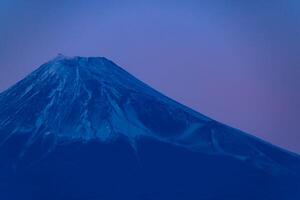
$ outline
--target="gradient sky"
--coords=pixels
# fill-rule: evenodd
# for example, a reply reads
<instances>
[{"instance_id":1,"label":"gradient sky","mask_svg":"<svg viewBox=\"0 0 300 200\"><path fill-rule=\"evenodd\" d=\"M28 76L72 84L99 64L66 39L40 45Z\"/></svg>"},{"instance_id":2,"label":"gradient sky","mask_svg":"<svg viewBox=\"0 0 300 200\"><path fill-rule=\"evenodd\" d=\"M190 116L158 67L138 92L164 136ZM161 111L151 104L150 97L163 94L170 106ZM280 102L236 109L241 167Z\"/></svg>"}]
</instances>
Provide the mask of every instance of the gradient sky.
<instances>
[{"instance_id":1,"label":"gradient sky","mask_svg":"<svg viewBox=\"0 0 300 200\"><path fill-rule=\"evenodd\" d=\"M137 77L172 98L192 108L217 120L250 133L289 150L300 153L300 22L300 2L296 0L259 0L243 1L225 0L221 1L181 0L151 0L147 1L139 0L96 0L0 0L0 91L4 90L25 76L40 65L60 53L70 56L104 56L112 60Z\"/></svg>"}]
</instances>

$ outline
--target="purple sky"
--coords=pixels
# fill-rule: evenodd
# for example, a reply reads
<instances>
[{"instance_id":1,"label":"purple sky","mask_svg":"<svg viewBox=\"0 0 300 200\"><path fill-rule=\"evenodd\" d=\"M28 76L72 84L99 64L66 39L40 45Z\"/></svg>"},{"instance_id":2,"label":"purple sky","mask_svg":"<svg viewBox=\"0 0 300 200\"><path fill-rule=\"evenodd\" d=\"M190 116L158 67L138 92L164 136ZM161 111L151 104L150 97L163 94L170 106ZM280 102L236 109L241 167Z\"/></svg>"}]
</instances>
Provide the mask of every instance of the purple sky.
<instances>
[{"instance_id":1,"label":"purple sky","mask_svg":"<svg viewBox=\"0 0 300 200\"><path fill-rule=\"evenodd\" d=\"M242 1L226 0L222 1L172 0L127 1L123 0L79 0L75 1L67 0L0 0L0 92L25 76L40 65L60 53L71 56L75 55L86 56L104 56L112 60L140 79L167 95L182 103L187 105L208 116L243 130L289 150L300 153L300 4L298 0Z\"/></svg>"}]
</instances>

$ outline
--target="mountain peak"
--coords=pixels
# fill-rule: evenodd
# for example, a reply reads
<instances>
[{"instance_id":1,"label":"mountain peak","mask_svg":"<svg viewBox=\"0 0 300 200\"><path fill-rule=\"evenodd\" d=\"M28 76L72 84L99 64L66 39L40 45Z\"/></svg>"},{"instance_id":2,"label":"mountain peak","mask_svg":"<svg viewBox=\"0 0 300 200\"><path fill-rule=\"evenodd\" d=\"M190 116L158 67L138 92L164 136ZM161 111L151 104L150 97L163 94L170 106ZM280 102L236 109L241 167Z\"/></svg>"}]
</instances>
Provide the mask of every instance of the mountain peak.
<instances>
[{"instance_id":1,"label":"mountain peak","mask_svg":"<svg viewBox=\"0 0 300 200\"><path fill-rule=\"evenodd\" d=\"M85 60L89 59L98 60L108 60L107 58L103 57L98 57L100 56L95 57L91 56L86 57L80 56L68 56L61 53L58 53L56 57L53 58L55 59L51 59L55 61L64 60Z\"/></svg>"},{"instance_id":2,"label":"mountain peak","mask_svg":"<svg viewBox=\"0 0 300 200\"><path fill-rule=\"evenodd\" d=\"M210 119L166 97L137 79L104 57L69 57L61 55L44 64L40 68L6 91L0 94L0 199L7 199L117 199L174 199L178 200L195 199L230 199L234 200L247 199L298 200L300 196L300 160L298 156L288 153L237 130Z\"/></svg>"},{"instance_id":3,"label":"mountain peak","mask_svg":"<svg viewBox=\"0 0 300 200\"><path fill-rule=\"evenodd\" d=\"M28 77L38 76L38 79L46 80L47 79L59 78L59 80L68 81L72 79L77 79L81 81L84 80L82 77L89 77L89 79L111 79L112 76L118 76L118 79L122 79L122 77L127 76L131 76L131 75L111 61L104 57L96 57L66 56L59 53L56 57L44 64L35 71ZM131 79L135 79L132 76Z\"/></svg>"},{"instance_id":4,"label":"mountain peak","mask_svg":"<svg viewBox=\"0 0 300 200\"><path fill-rule=\"evenodd\" d=\"M58 54L55 58L46 63L45 65L47 65L48 69L55 68L53 69L57 69L65 67L72 69L77 68L89 68L102 67L102 68L108 65L112 62L107 59L104 57L91 57L71 56L66 56L62 54ZM110 65L111 67L113 66L111 65Z\"/></svg>"},{"instance_id":5,"label":"mountain peak","mask_svg":"<svg viewBox=\"0 0 300 200\"><path fill-rule=\"evenodd\" d=\"M0 125L0 130L10 126L28 132L33 135L33 142L35 137L51 133L60 138L66 138L70 139L74 138L88 140L92 139L109 140L124 135L132 140L140 135L149 135L154 137L169 136L171 132L176 135L180 130L184 130L188 128L187 117L193 123L203 123L211 120L202 115L166 97L148 86L134 77L111 61L103 57L69 57L59 54L56 58L44 64L34 72L3 94L0 99L0 109L5 111L0 113L0 122L6 121ZM161 119L160 125L150 121L146 118ZM1 103L2 102L11 102L8 106ZM151 110L147 111L147 107L151 105ZM20 121L15 119L20 117ZM15 115L16 111L19 115Z\"/></svg>"},{"instance_id":6,"label":"mountain peak","mask_svg":"<svg viewBox=\"0 0 300 200\"><path fill-rule=\"evenodd\" d=\"M0 94L0 148L12 148L17 160L21 160L32 153L33 148L36 152L36 147L43 146L39 149L38 160L44 157L44 152L49 153L66 144L85 144L92 143L117 144L117 141L124 141L136 150L138 145L142 146L145 139L165 144L169 146L179 147L186 152L199 152L203 155L219 155L211 158L220 156L241 162L252 166L256 169L269 171L275 174L279 171L299 171L299 160L297 156L289 154L269 144L265 143L238 130L229 127L213 120L165 96L143 83L109 60L102 57L67 57L61 55L44 64L34 72L5 92ZM159 146L155 146L152 151L160 155ZM200 166L210 160L205 158ZM296 163L291 165L286 169L286 163ZM169 156L154 162L159 163ZM170 157L177 158L178 153ZM16 144L21 146L15 149ZM212 173L218 172L217 168ZM167 150L163 146L162 151ZM243 165L237 165L238 168Z\"/></svg>"}]
</instances>

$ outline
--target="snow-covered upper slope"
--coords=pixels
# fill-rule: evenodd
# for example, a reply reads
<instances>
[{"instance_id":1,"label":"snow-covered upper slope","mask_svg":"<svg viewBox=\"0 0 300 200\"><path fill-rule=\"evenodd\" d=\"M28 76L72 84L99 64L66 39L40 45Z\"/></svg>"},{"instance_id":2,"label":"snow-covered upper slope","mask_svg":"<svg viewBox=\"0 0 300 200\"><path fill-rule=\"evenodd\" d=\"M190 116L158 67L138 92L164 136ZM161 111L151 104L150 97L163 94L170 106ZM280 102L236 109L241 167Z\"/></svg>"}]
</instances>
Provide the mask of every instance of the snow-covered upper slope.
<instances>
[{"instance_id":1,"label":"snow-covered upper slope","mask_svg":"<svg viewBox=\"0 0 300 200\"><path fill-rule=\"evenodd\" d=\"M211 120L183 106L176 103L157 92L138 80L110 61L104 58L92 58L74 57L70 58L62 56L58 57L42 66L26 78L0 95L0 128L7 130L11 133L20 132L28 132L33 133L33 139L37 134L54 133L58 136L69 138L80 138L86 140L97 138L101 140L107 140L113 138L119 134L124 134L128 137L132 138L142 134L150 134L157 133L162 136L178 130L184 131L192 122L204 123ZM149 117L154 117L157 122L153 122L149 119L145 124L138 119L146 116L139 116L141 109L150 114L146 109L153 109L153 105L156 108L151 112L159 112L158 116L147 116ZM172 126L168 126L170 122L173 122Z\"/></svg>"},{"instance_id":2,"label":"snow-covered upper slope","mask_svg":"<svg viewBox=\"0 0 300 200\"><path fill-rule=\"evenodd\" d=\"M98 57L66 57L61 55L43 65L27 77L0 95L0 145L2 145L15 135L30 135L26 145L30 147L38 138L54 138L55 144L59 141L88 140L96 139L105 142L110 142L119 137L126 137L133 143L141 136L151 137L185 147L191 150L206 153L233 156L239 159L252 162L256 165L272 166L294 161L298 157L286 152L237 130L233 129L206 117L166 97L137 79L106 58Z\"/></svg>"}]
</instances>

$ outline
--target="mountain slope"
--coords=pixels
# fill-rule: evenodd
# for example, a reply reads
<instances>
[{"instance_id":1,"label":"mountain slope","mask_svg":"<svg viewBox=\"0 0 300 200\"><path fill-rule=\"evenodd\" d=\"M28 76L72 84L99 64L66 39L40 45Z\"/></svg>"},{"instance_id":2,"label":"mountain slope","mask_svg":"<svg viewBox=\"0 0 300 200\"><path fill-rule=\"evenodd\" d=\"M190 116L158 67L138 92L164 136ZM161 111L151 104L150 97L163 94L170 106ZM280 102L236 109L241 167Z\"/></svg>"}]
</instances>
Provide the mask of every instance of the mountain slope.
<instances>
[{"instance_id":1,"label":"mountain slope","mask_svg":"<svg viewBox=\"0 0 300 200\"><path fill-rule=\"evenodd\" d=\"M106 58L82 57L70 57L59 56L45 64L11 88L0 94L0 195L5 199L154 199L289 199L300 199L300 160L299 156L283 150L240 131L226 126L188 108L166 97L135 78Z\"/></svg>"}]
</instances>

